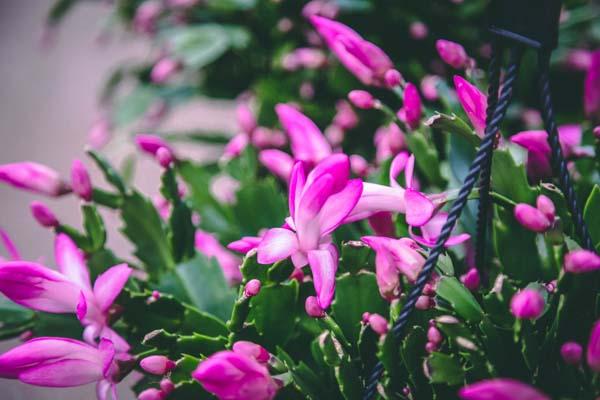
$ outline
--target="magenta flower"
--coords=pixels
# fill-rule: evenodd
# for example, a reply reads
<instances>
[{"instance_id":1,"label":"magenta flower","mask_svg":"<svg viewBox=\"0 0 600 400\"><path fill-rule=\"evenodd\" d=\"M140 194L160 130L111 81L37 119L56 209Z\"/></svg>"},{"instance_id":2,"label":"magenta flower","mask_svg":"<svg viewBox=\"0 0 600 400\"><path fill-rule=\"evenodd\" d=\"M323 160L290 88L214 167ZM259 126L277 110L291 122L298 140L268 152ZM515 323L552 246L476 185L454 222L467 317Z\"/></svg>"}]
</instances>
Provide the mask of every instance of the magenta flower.
<instances>
[{"instance_id":1,"label":"magenta flower","mask_svg":"<svg viewBox=\"0 0 600 400\"><path fill-rule=\"evenodd\" d=\"M538 290L527 288L516 293L512 298L510 304L511 311L514 316L520 319L535 319L539 317L544 309L545 302Z\"/></svg>"},{"instance_id":2,"label":"magenta flower","mask_svg":"<svg viewBox=\"0 0 600 400\"><path fill-rule=\"evenodd\" d=\"M250 279L252 280L248 281L244 287L244 296L248 298L253 297L259 294L261 289L262 284L261 284L260 280L256 279Z\"/></svg>"},{"instance_id":3,"label":"magenta flower","mask_svg":"<svg viewBox=\"0 0 600 400\"><path fill-rule=\"evenodd\" d=\"M215 258L220 266L227 281L230 285L234 285L242 280L242 276L239 268L241 263L240 259L231 253L223 246L219 242L212 234L197 229L195 236L195 248L201 253L210 258Z\"/></svg>"},{"instance_id":4,"label":"magenta flower","mask_svg":"<svg viewBox=\"0 0 600 400\"><path fill-rule=\"evenodd\" d=\"M154 33L156 27L156 23L163 10L162 2L157 0L147 0L138 6L134 15L133 24L134 29L138 32L148 34Z\"/></svg>"},{"instance_id":5,"label":"magenta flower","mask_svg":"<svg viewBox=\"0 0 600 400\"><path fill-rule=\"evenodd\" d=\"M271 356L269 352L263 347L259 345L249 341L245 341L241 340L234 343L232 347L233 352L247 356L254 359L260 363L265 364L270 360Z\"/></svg>"},{"instance_id":6,"label":"magenta flower","mask_svg":"<svg viewBox=\"0 0 600 400\"><path fill-rule=\"evenodd\" d=\"M471 122L477 134L481 137L483 137L486 125L485 121L486 121L487 97L476 87L460 76L454 76L454 83L458 98L461 105L467 116Z\"/></svg>"},{"instance_id":7,"label":"magenta flower","mask_svg":"<svg viewBox=\"0 0 600 400\"><path fill-rule=\"evenodd\" d=\"M588 117L596 120L600 119L600 50L596 50L591 57L591 62L585 79L584 90L584 106L585 112Z\"/></svg>"},{"instance_id":8,"label":"magenta flower","mask_svg":"<svg viewBox=\"0 0 600 400\"><path fill-rule=\"evenodd\" d=\"M0 181L17 188L52 197L58 197L71 191L68 185L62 180L57 172L44 165L33 162L21 162L15 163L0 165Z\"/></svg>"},{"instance_id":9,"label":"magenta flower","mask_svg":"<svg viewBox=\"0 0 600 400\"><path fill-rule=\"evenodd\" d=\"M305 311L307 315L313 318L322 318L326 315L325 311L319 304L319 300L314 296L308 296L305 301Z\"/></svg>"},{"instance_id":10,"label":"magenta flower","mask_svg":"<svg viewBox=\"0 0 600 400\"><path fill-rule=\"evenodd\" d=\"M168 396L165 392L160 389L154 388L149 388L144 390L138 395L137 400L163 400Z\"/></svg>"},{"instance_id":11,"label":"magenta flower","mask_svg":"<svg viewBox=\"0 0 600 400\"><path fill-rule=\"evenodd\" d=\"M552 173L550 161L551 155L551 149L548 140L547 132L540 130L533 130L520 132L511 137L510 141L526 149L527 151L527 168L528 176L532 179L537 180L550 177ZM582 138L582 131L580 125L563 125L558 127L559 139L564 156L570 158L588 157L593 156L593 150L581 146Z\"/></svg>"},{"instance_id":12,"label":"magenta flower","mask_svg":"<svg viewBox=\"0 0 600 400\"><path fill-rule=\"evenodd\" d=\"M408 83L405 88L404 95L404 114L406 122L411 129L415 129L418 128L421 119L422 111L422 104L421 99L416 86L411 83Z\"/></svg>"},{"instance_id":13,"label":"magenta flower","mask_svg":"<svg viewBox=\"0 0 600 400\"><path fill-rule=\"evenodd\" d=\"M356 107L362 109L371 109L375 107L377 100L368 92L364 90L353 90L348 93L348 98L351 103Z\"/></svg>"},{"instance_id":14,"label":"magenta flower","mask_svg":"<svg viewBox=\"0 0 600 400\"><path fill-rule=\"evenodd\" d=\"M272 173L276 176L285 181L288 182L294 165L294 159L289 154L277 149L267 149L260 152L258 156L260 162L264 166Z\"/></svg>"},{"instance_id":15,"label":"magenta flower","mask_svg":"<svg viewBox=\"0 0 600 400\"><path fill-rule=\"evenodd\" d=\"M536 201L536 207L523 203L517 204L514 209L514 215L518 222L524 227L529 230L540 233L546 232L548 230L553 226L555 218L555 208L553 202L547 197L543 195L539 195Z\"/></svg>"},{"instance_id":16,"label":"magenta flower","mask_svg":"<svg viewBox=\"0 0 600 400\"><path fill-rule=\"evenodd\" d=\"M595 372L600 372L600 321L596 321L591 331L589 340L588 342L586 358L588 366Z\"/></svg>"},{"instance_id":17,"label":"magenta flower","mask_svg":"<svg viewBox=\"0 0 600 400\"><path fill-rule=\"evenodd\" d=\"M577 365L580 363L583 351L582 347L579 343L575 342L565 342L561 347L560 352L562 358L566 364L573 365Z\"/></svg>"},{"instance_id":18,"label":"magenta flower","mask_svg":"<svg viewBox=\"0 0 600 400\"><path fill-rule=\"evenodd\" d=\"M395 236L396 228L393 219L392 213L388 212L379 212L369 216L368 221L369 225L376 235L379 236L391 237Z\"/></svg>"},{"instance_id":19,"label":"magenta flower","mask_svg":"<svg viewBox=\"0 0 600 400\"><path fill-rule=\"evenodd\" d=\"M376 278L381 296L389 301L399 297L401 289L400 284L399 274L403 274L411 282L415 281L425 262L425 257L420 253L420 249L416 242L407 238L396 239L376 236L365 236L360 239L374 250L376 254L375 262L376 270Z\"/></svg>"},{"instance_id":20,"label":"magenta flower","mask_svg":"<svg viewBox=\"0 0 600 400\"><path fill-rule=\"evenodd\" d=\"M116 393L114 377L119 370L115 358L115 348L110 340L102 339L97 347L72 339L53 337L40 337L28 341L8 351L0 356L0 377L10 379L16 379L31 385L49 387L72 387L97 382L98 399L104 400L108 397L104 389L113 388L113 399Z\"/></svg>"},{"instance_id":21,"label":"magenta flower","mask_svg":"<svg viewBox=\"0 0 600 400\"><path fill-rule=\"evenodd\" d=\"M469 58L463 46L457 43L441 39L436 41L436 48L442 60L447 64L451 66L456 69L461 69L466 67L468 63Z\"/></svg>"},{"instance_id":22,"label":"magenta flower","mask_svg":"<svg viewBox=\"0 0 600 400\"><path fill-rule=\"evenodd\" d=\"M368 323L373 331L379 335L382 336L388 333L389 329L388 321L381 315L376 313L373 313L368 315Z\"/></svg>"},{"instance_id":23,"label":"magenta flower","mask_svg":"<svg viewBox=\"0 0 600 400\"><path fill-rule=\"evenodd\" d=\"M336 104L336 113L333 120L333 124L343 130L353 129L358 123L358 117L354 110L350 105L348 101L343 100L339 100Z\"/></svg>"},{"instance_id":24,"label":"magenta flower","mask_svg":"<svg viewBox=\"0 0 600 400\"><path fill-rule=\"evenodd\" d=\"M512 379L502 378L497 378L482 381L463 387L459 392L459 397L463 400L550 400L550 398L533 387L521 382Z\"/></svg>"},{"instance_id":25,"label":"magenta flower","mask_svg":"<svg viewBox=\"0 0 600 400\"><path fill-rule=\"evenodd\" d=\"M357 203L362 191L362 183L359 179L349 180L350 164L348 157L343 154L335 154L324 159L306 176L304 163L298 162L294 167L289 187L289 203L290 217L286 219L288 228L273 228L267 231L258 248L258 263L269 264L291 257L297 269L309 264L313 274L313 280L321 308L327 309L333 297L338 260L336 247L331 243L331 233L346 219Z\"/></svg>"},{"instance_id":26,"label":"magenta flower","mask_svg":"<svg viewBox=\"0 0 600 400\"><path fill-rule=\"evenodd\" d=\"M170 151L174 154L174 152L170 145L164 139L159 136L150 134L139 134L135 136L135 141L139 149L140 150L152 156L152 157L156 157L157 152L160 148L164 148Z\"/></svg>"},{"instance_id":27,"label":"magenta flower","mask_svg":"<svg viewBox=\"0 0 600 400\"><path fill-rule=\"evenodd\" d=\"M378 128L374 136L374 142L376 150L376 163L381 164L390 158L396 155L401 151L407 148L406 141L403 131L394 122L389 125Z\"/></svg>"},{"instance_id":28,"label":"magenta flower","mask_svg":"<svg viewBox=\"0 0 600 400\"><path fill-rule=\"evenodd\" d=\"M311 165L315 165L332 153L331 147L318 127L310 119L290 105L284 104L278 104L275 109L281 124L290 139L291 151L296 161L302 161Z\"/></svg>"},{"instance_id":29,"label":"magenta flower","mask_svg":"<svg viewBox=\"0 0 600 400\"><path fill-rule=\"evenodd\" d=\"M386 87L390 88L394 88L398 86L403 82L403 78L401 74L398 70L394 69L390 69L385 73L384 78L385 83Z\"/></svg>"},{"instance_id":30,"label":"magenta flower","mask_svg":"<svg viewBox=\"0 0 600 400\"><path fill-rule=\"evenodd\" d=\"M256 129L258 125L256 119L252 110L248 104L244 102L239 102L236 108L236 120L241 132L245 133L249 135Z\"/></svg>"},{"instance_id":31,"label":"magenta flower","mask_svg":"<svg viewBox=\"0 0 600 400\"><path fill-rule=\"evenodd\" d=\"M80 160L76 159L72 162L71 173L71 185L74 193L75 193L82 199L86 201L92 201L92 186L90 177L88 172L84 164Z\"/></svg>"},{"instance_id":32,"label":"magenta flower","mask_svg":"<svg viewBox=\"0 0 600 400\"><path fill-rule=\"evenodd\" d=\"M228 160L233 159L239 156L245 149L249 143L249 136L245 133L239 133L232 138L225 146L223 154L223 159Z\"/></svg>"},{"instance_id":33,"label":"magenta flower","mask_svg":"<svg viewBox=\"0 0 600 400\"><path fill-rule=\"evenodd\" d=\"M274 398L279 388L278 384L270 375L266 366L259 362L253 357L233 351L220 351L203 360L192 374L193 378L200 382L204 389L223 400L269 400Z\"/></svg>"},{"instance_id":34,"label":"magenta flower","mask_svg":"<svg viewBox=\"0 0 600 400\"><path fill-rule=\"evenodd\" d=\"M476 268L470 268L466 273L460 276L460 280L467 289L474 291L479 287L481 280L479 272Z\"/></svg>"},{"instance_id":35,"label":"magenta flower","mask_svg":"<svg viewBox=\"0 0 600 400\"><path fill-rule=\"evenodd\" d=\"M359 79L364 85L384 86L385 73L393 67L392 61L379 47L365 40L356 32L342 23L325 18L316 16L311 16L310 21L331 50L345 67Z\"/></svg>"},{"instance_id":36,"label":"magenta flower","mask_svg":"<svg viewBox=\"0 0 600 400\"><path fill-rule=\"evenodd\" d=\"M581 249L571 251L565 255L564 262L564 271L572 273L584 273L594 271L600 269L600 257L592 251Z\"/></svg>"},{"instance_id":37,"label":"magenta flower","mask_svg":"<svg viewBox=\"0 0 600 400\"><path fill-rule=\"evenodd\" d=\"M55 252L56 262L59 267L59 272L34 262L14 261L0 264L0 292L16 303L35 310L53 313L76 313L80 321L85 327L83 337L89 344L96 344L98 338L108 338L119 352L127 352L130 346L113 330L109 327L109 315L112 304L123 288L131 273L131 269L124 263L112 267L98 277L92 288L88 270L81 252L66 234L58 234L55 241Z\"/></svg>"},{"instance_id":38,"label":"magenta flower","mask_svg":"<svg viewBox=\"0 0 600 400\"><path fill-rule=\"evenodd\" d=\"M168 57L164 57L157 62L153 67L150 73L150 76L153 83L160 84L164 83L171 78L174 74L178 72L181 67L181 65L178 61Z\"/></svg>"},{"instance_id":39,"label":"magenta flower","mask_svg":"<svg viewBox=\"0 0 600 400\"><path fill-rule=\"evenodd\" d=\"M111 124L108 118L104 116L101 116L94 121L87 134L88 136L88 144L94 149L100 149L106 145L110 141L111 135Z\"/></svg>"},{"instance_id":40,"label":"magenta flower","mask_svg":"<svg viewBox=\"0 0 600 400\"><path fill-rule=\"evenodd\" d=\"M41 226L46 227L51 227L51 228L59 226L60 224L57 218L53 212L43 203L38 201L33 201L30 205L31 212L34 218Z\"/></svg>"}]
</instances>

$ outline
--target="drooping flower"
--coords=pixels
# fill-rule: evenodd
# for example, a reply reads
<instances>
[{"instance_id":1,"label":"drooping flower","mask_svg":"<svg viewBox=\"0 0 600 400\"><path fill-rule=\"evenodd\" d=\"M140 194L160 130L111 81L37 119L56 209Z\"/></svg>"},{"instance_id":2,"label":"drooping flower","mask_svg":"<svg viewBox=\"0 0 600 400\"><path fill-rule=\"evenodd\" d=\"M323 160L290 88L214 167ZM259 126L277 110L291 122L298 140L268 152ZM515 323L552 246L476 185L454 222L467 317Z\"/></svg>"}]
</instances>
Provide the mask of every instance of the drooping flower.
<instances>
[{"instance_id":1,"label":"drooping flower","mask_svg":"<svg viewBox=\"0 0 600 400\"><path fill-rule=\"evenodd\" d=\"M591 62L585 79L584 90L584 106L585 112L588 117L597 121L600 120L600 49L593 52L591 58Z\"/></svg>"},{"instance_id":2,"label":"drooping flower","mask_svg":"<svg viewBox=\"0 0 600 400\"><path fill-rule=\"evenodd\" d=\"M486 125L486 120L487 98L479 89L460 76L454 76L454 83L458 98L461 105L467 116L471 122L477 134L481 137L483 137Z\"/></svg>"},{"instance_id":3,"label":"drooping flower","mask_svg":"<svg viewBox=\"0 0 600 400\"><path fill-rule=\"evenodd\" d=\"M44 165L33 162L20 162L0 165L0 181L8 184L16 188L22 189L51 197L57 197L65 194L71 191L70 187L61 179L59 173Z\"/></svg>"},{"instance_id":4,"label":"drooping flower","mask_svg":"<svg viewBox=\"0 0 600 400\"><path fill-rule=\"evenodd\" d=\"M324 159L306 176L304 163L298 162L294 167L289 187L289 205L290 217L286 219L288 228L273 228L267 231L258 247L258 262L262 264L271 264L291 256L296 269L310 264L313 275L313 280L321 308L327 309L333 297L338 260L336 247L331 243L331 234L344 220L354 208L362 192L362 183L359 179L349 180L350 164L348 157L343 154L334 154Z\"/></svg>"},{"instance_id":5,"label":"drooping flower","mask_svg":"<svg viewBox=\"0 0 600 400\"><path fill-rule=\"evenodd\" d=\"M582 249L577 249L579 250L574 250L566 254L564 258L564 268L566 272L575 273L584 273L594 271L600 269L600 257L595 253L591 251Z\"/></svg>"},{"instance_id":6,"label":"drooping flower","mask_svg":"<svg viewBox=\"0 0 600 400\"><path fill-rule=\"evenodd\" d=\"M407 238L395 239L386 237L374 236L365 236L360 239L374 250L376 254L375 264L376 268L376 278L381 296L389 301L399 297L401 288L399 274L405 275L410 282L414 282L426 261L417 243L412 240Z\"/></svg>"},{"instance_id":7,"label":"drooping flower","mask_svg":"<svg viewBox=\"0 0 600 400\"><path fill-rule=\"evenodd\" d=\"M99 400L106 400L108 391L112 387L113 399L116 399L115 377L119 369L115 358L116 352L112 342L107 339L102 339L97 347L72 339L53 337L40 337L28 341L8 351L0 356L0 377L8 379L16 379L31 385L47 387L74 387L97 382L97 392Z\"/></svg>"},{"instance_id":8,"label":"drooping flower","mask_svg":"<svg viewBox=\"0 0 600 400\"><path fill-rule=\"evenodd\" d=\"M544 309L545 301L537 289L527 288L516 293L512 298L510 304L511 311L514 316L520 319L535 319L539 317Z\"/></svg>"},{"instance_id":9,"label":"drooping flower","mask_svg":"<svg viewBox=\"0 0 600 400\"><path fill-rule=\"evenodd\" d=\"M518 222L524 227L529 230L540 233L546 232L548 230L553 226L555 218L555 208L553 202L547 197L543 195L539 195L536 201L536 207L523 203L517 204L514 209L514 215Z\"/></svg>"},{"instance_id":10,"label":"drooping flower","mask_svg":"<svg viewBox=\"0 0 600 400\"><path fill-rule=\"evenodd\" d=\"M111 307L130 276L132 270L124 263L112 267L98 277L92 287L88 270L81 252L66 234L58 234L55 241L55 254L59 272L36 263L21 261L13 261L0 264L0 292L16 303L35 310L53 313L75 313L85 328L83 336L87 343L95 344L99 338L109 338L119 352L129 351L129 345L109 325L109 316Z\"/></svg>"},{"instance_id":11,"label":"drooping flower","mask_svg":"<svg viewBox=\"0 0 600 400\"><path fill-rule=\"evenodd\" d=\"M468 63L469 58L463 46L457 43L450 41L441 39L436 41L436 48L440 56L445 63L451 66L456 69L461 69L466 67Z\"/></svg>"},{"instance_id":12,"label":"drooping flower","mask_svg":"<svg viewBox=\"0 0 600 400\"><path fill-rule=\"evenodd\" d=\"M600 321L596 321L596 322L592 328L588 342L586 357L587 365L595 372L600 372Z\"/></svg>"},{"instance_id":13,"label":"drooping flower","mask_svg":"<svg viewBox=\"0 0 600 400\"><path fill-rule=\"evenodd\" d=\"M372 43L365 40L356 32L344 24L325 18L317 16L313 16L309 19L313 25L332 51L344 66L358 78L365 85L383 86L386 72L394 67L389 57L378 47Z\"/></svg>"},{"instance_id":14,"label":"drooping flower","mask_svg":"<svg viewBox=\"0 0 600 400\"><path fill-rule=\"evenodd\" d=\"M195 236L195 248L201 253L210 258L214 257L220 266L227 281L230 285L240 282L242 278L239 266L240 267L241 262L239 258L230 252L223 246L219 242L212 234L197 229Z\"/></svg>"},{"instance_id":15,"label":"drooping flower","mask_svg":"<svg viewBox=\"0 0 600 400\"><path fill-rule=\"evenodd\" d=\"M193 378L200 382L204 389L213 394L222 400L269 400L274 398L278 390L279 386L270 375L266 366L259 362L253 357L235 351L220 351L203 360L192 374Z\"/></svg>"},{"instance_id":16,"label":"drooping flower","mask_svg":"<svg viewBox=\"0 0 600 400\"><path fill-rule=\"evenodd\" d=\"M535 388L529 385L512 379L502 378L496 378L477 382L464 387L459 392L459 397L463 400L550 400L550 398Z\"/></svg>"}]
</instances>

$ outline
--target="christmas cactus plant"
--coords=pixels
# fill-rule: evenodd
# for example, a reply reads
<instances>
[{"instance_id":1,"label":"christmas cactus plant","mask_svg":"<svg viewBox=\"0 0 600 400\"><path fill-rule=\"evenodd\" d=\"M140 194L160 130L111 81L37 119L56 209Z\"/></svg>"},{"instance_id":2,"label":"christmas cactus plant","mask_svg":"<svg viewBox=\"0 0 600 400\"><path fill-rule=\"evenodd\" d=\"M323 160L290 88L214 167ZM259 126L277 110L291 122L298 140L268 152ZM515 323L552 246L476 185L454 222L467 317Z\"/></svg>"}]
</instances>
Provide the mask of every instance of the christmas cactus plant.
<instances>
[{"instance_id":1,"label":"christmas cactus plant","mask_svg":"<svg viewBox=\"0 0 600 400\"><path fill-rule=\"evenodd\" d=\"M88 161L74 160L69 178L33 160L0 165L0 182L47 197L77 196L81 201L82 228L68 225L40 200L30 204L34 219L55 234L55 262L24 261L6 232L0 231L7 256L0 264L0 338L19 337L23 342L0 356L0 377L39 386L66 387L96 383L98 399L116 398L116 386L131 373L137 375L132 388L140 400L175 399L361 399L374 367L380 362L384 370L375 394L383 399L541 400L546 399L593 399L600 395L600 302L598 297L600 260L600 81L600 51L564 55L585 71L582 111L562 119L558 134L593 243L587 250L577 235L564 194L554 184L548 139L537 114L520 103L509 112L510 121L498 132L491 171L493 214L484 266L474 260L477 189L445 247L402 336L394 335L393 324L437 240L486 128L486 76L468 47L440 37L427 51L440 74L427 74L418 61L402 68L385 46L327 14L338 2L312 1L304 9L304 28L316 47L296 49L283 64L290 70L322 68L325 75L347 69L346 85L335 86L348 99L340 101L328 87L313 106L288 94L285 80L257 84L253 102L258 103L260 115L244 100L236 109L240 132L230 140L217 163L198 163L181 155L182 144L157 131L133 137L142 157L151 157L161 166L160 195L153 198L137 190L109 160L109 155L90 148ZM157 30L179 16L191 18L179 30L206 28L204 21L222 12L257 17L277 9L279 2L207 1L136 2L116 1L117 11L132 16L135 29L163 41ZM187 93L166 84L173 74L198 69L190 55L181 59L163 58L150 70L139 72L140 85L166 95ZM584 31L589 43L598 43L597 27L586 16L599 11L590 4L564 11L565 41L574 43L574 28ZM132 254L117 254L107 246L107 230L100 209L116 214L121 220L120 233L133 244ZM248 38L231 28L224 37L232 49ZM106 182L91 182L88 168L100 169ZM301 19L300 8L285 1L285 13ZM427 36L427 25L410 27L414 37ZM184 51L192 45L181 38L172 49ZM334 115L327 131L319 120ZM275 57L266 43L262 57ZM263 98L261 86L275 87ZM374 135L364 127L381 124Z\"/></svg>"}]
</instances>

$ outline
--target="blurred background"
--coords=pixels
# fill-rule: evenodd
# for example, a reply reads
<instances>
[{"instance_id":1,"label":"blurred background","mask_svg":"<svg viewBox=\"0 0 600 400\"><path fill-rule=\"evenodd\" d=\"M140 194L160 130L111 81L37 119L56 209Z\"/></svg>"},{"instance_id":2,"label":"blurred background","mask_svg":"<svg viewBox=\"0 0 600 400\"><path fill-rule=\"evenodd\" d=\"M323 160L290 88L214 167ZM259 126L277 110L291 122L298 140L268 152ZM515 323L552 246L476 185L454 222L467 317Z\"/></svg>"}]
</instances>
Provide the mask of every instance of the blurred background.
<instances>
[{"instance_id":1,"label":"blurred background","mask_svg":"<svg viewBox=\"0 0 600 400\"><path fill-rule=\"evenodd\" d=\"M43 33L44 20L52 2L34 0L3 0L0 4L0 74L3 83L0 87L0 164L26 160L36 161L54 168L67 177L74 158L84 158L84 148L87 142L87 132L97 116L97 95L104 81L115 65L131 59L142 59L149 54L149 44L138 36L134 38L125 34L104 42L98 36L98 23L110 10L101 2L83 2L66 19L57 32ZM53 265L53 233L34 223L29 210L29 204L37 196L0 185L0 196L2 207L0 214L0 227L8 232L18 247L23 258L31 260L42 259ZM201 125L226 131L232 130L231 105L225 102L197 101L175 112L163 123L167 126ZM2 400L87 399L95 398L93 387L49 390L26 385L16 381L0 380L1 396ZM44 199L62 221L80 227L78 201L74 196L67 199ZM137 165L136 184L148 194L157 191L158 168L154 161L141 159ZM112 143L109 150L112 157L117 158L128 151L124 142ZM121 241L119 235L108 235L118 252L127 250L125 240ZM118 225L114 216L104 214L110 229L116 230ZM134 398L125 385L120 385L123 400ZM15 340L0 343L0 353L14 346ZM197 154L193 157L211 157L210 150L205 150L206 154Z\"/></svg>"}]
</instances>

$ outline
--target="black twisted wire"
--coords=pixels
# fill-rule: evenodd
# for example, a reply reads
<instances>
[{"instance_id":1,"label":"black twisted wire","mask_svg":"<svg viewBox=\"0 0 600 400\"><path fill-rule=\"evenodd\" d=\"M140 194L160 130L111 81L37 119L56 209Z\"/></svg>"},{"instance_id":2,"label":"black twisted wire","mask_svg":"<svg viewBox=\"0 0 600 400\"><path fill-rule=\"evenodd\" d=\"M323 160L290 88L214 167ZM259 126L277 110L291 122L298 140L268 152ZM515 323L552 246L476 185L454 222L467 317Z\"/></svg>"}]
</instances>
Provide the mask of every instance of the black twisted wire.
<instances>
[{"instance_id":1,"label":"black twisted wire","mask_svg":"<svg viewBox=\"0 0 600 400\"><path fill-rule=\"evenodd\" d=\"M486 254L486 249L487 245L486 240L491 202L490 192L491 182L491 173L493 146L490 147L486 156L487 161L482 167L479 192L479 202L477 219L476 236L475 264L479 271L483 272L485 268ZM500 78L502 55L502 49L498 43L492 43L492 55L489 66L488 73L489 78L488 99L486 114L486 127L489 126L498 100L500 84Z\"/></svg>"},{"instance_id":2,"label":"black twisted wire","mask_svg":"<svg viewBox=\"0 0 600 400\"><path fill-rule=\"evenodd\" d=\"M513 93L514 84L516 80L521 56L521 49L514 49L511 55L511 61L506 74L505 85L490 123L486 128L486 132L479 149L456 199L451 208L446 221L437 240L428 257L413 287L410 292L398 318L395 322L392 331L396 338L400 338L418 299L422 294L423 288L429 279L439 257L444 250L444 245L450 236L456 222L459 217L478 178L483 165L486 161L486 157L489 153L489 149L493 147L495 135L504 117ZM384 366L379 362L374 368L370 376L363 396L363 400L371 400L375 396L378 382L383 372Z\"/></svg>"},{"instance_id":3,"label":"black twisted wire","mask_svg":"<svg viewBox=\"0 0 600 400\"><path fill-rule=\"evenodd\" d=\"M550 52L546 51L541 51L539 55L539 65L540 75L539 79L542 108L542 114L545 128L548 134L548 139L551 149L551 163L554 175L558 177L559 187L565 196L567 203L575 228L577 234L583 243L583 247L589 250L594 251L593 243L588 229L583 217L582 211L578 205L577 197L567 168L567 164L562 152L555 120L550 87L549 69L550 61Z\"/></svg>"}]
</instances>

